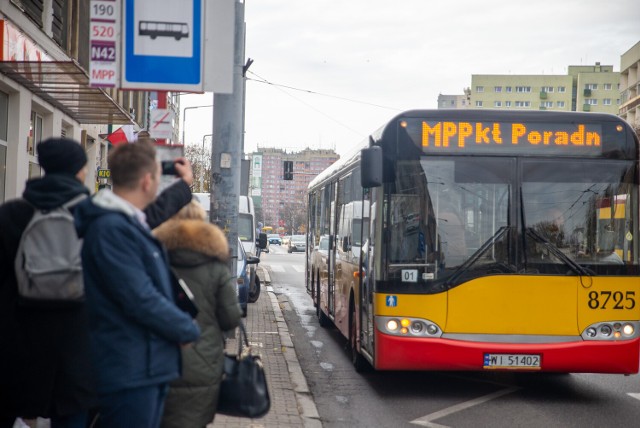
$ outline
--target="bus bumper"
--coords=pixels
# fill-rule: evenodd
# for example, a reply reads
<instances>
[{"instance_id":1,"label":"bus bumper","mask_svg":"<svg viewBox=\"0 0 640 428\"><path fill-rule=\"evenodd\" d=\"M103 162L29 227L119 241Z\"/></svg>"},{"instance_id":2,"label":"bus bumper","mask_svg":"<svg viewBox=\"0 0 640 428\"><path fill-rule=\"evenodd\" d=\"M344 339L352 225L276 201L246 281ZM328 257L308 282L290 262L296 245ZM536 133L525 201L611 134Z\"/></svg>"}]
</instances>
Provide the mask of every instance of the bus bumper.
<instances>
[{"instance_id":1,"label":"bus bumper","mask_svg":"<svg viewBox=\"0 0 640 428\"><path fill-rule=\"evenodd\" d=\"M376 332L374 365L376 370L428 370L479 371L488 370L483 365L485 354L525 354L540 355L540 368L490 368L489 370L532 371L577 373L600 373L633 374L638 373L640 358L640 339L621 341L585 341L545 344L519 344L472 342L443 339L411 338L388 335Z\"/></svg>"}]
</instances>

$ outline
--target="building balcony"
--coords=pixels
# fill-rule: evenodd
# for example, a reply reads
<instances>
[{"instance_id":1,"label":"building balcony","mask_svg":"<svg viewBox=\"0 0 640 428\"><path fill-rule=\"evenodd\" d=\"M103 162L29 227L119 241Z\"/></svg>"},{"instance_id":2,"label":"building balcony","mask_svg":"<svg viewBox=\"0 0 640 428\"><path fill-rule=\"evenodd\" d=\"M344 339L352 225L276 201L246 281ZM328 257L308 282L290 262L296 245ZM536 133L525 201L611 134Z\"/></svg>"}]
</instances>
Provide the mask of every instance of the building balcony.
<instances>
[{"instance_id":1,"label":"building balcony","mask_svg":"<svg viewBox=\"0 0 640 428\"><path fill-rule=\"evenodd\" d=\"M583 111L586 112L590 112L591 110L591 105L589 104L583 104Z\"/></svg>"},{"instance_id":2,"label":"building balcony","mask_svg":"<svg viewBox=\"0 0 640 428\"><path fill-rule=\"evenodd\" d=\"M547 99L547 92L543 91L540 91L540 99Z\"/></svg>"},{"instance_id":3,"label":"building balcony","mask_svg":"<svg viewBox=\"0 0 640 428\"><path fill-rule=\"evenodd\" d=\"M591 97L592 95L592 90L590 89L584 89L583 95L586 97Z\"/></svg>"}]
</instances>

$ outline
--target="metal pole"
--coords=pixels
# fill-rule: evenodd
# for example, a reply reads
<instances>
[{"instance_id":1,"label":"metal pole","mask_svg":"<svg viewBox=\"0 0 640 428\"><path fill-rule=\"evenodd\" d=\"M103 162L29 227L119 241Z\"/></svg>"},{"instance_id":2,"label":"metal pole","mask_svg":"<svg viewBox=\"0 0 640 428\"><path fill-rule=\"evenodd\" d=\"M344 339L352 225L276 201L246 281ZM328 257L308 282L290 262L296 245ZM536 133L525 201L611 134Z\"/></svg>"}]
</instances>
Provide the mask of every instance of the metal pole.
<instances>
[{"instance_id":1,"label":"metal pole","mask_svg":"<svg viewBox=\"0 0 640 428\"><path fill-rule=\"evenodd\" d=\"M211 205L210 212L210 221L223 229L227 237L231 253L231 272L235 274L237 265L238 247L238 232L237 228L242 148L243 96L244 37L245 33L244 18L244 0L238 0L235 4L235 26L233 80L233 92L229 94L214 94L213 130L212 149Z\"/></svg>"}]
</instances>

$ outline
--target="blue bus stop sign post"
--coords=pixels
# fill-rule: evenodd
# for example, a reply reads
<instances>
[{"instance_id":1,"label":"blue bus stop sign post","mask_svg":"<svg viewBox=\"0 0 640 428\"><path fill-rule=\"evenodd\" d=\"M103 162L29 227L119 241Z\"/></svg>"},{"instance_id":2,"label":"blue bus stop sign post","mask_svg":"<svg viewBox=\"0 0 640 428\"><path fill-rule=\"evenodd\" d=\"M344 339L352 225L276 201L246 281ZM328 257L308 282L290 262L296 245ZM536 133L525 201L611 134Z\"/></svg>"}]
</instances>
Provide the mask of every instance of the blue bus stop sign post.
<instances>
[{"instance_id":1,"label":"blue bus stop sign post","mask_svg":"<svg viewBox=\"0 0 640 428\"><path fill-rule=\"evenodd\" d=\"M123 19L123 51L121 87L125 89L185 91L203 92L203 7L202 0L179 1L171 0L124 0Z\"/></svg>"}]
</instances>

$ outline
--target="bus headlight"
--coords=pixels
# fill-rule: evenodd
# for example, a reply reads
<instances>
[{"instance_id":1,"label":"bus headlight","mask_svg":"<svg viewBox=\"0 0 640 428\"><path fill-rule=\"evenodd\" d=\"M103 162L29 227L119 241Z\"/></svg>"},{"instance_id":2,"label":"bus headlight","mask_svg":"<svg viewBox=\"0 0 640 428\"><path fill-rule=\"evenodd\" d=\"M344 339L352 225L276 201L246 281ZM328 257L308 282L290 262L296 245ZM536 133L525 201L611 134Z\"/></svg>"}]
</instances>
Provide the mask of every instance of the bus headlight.
<instances>
[{"instance_id":1,"label":"bus headlight","mask_svg":"<svg viewBox=\"0 0 640 428\"><path fill-rule=\"evenodd\" d=\"M635 330L633 325L631 324L625 324L622 329L622 333L626 336L631 336L634 334Z\"/></svg>"},{"instance_id":2,"label":"bus headlight","mask_svg":"<svg viewBox=\"0 0 640 428\"><path fill-rule=\"evenodd\" d=\"M600 334L606 337L610 336L612 332L612 327L608 325L605 324L600 327Z\"/></svg>"},{"instance_id":3,"label":"bus headlight","mask_svg":"<svg viewBox=\"0 0 640 428\"><path fill-rule=\"evenodd\" d=\"M377 316L375 322L378 330L384 333L404 337L441 337L442 331L437 324L429 320L416 318L399 318L385 317Z\"/></svg>"},{"instance_id":4,"label":"bus headlight","mask_svg":"<svg viewBox=\"0 0 640 428\"><path fill-rule=\"evenodd\" d=\"M610 341L634 339L638 337L638 329L640 326L640 321L610 321L608 322L601 322L590 325L583 332L581 337L585 340L606 340Z\"/></svg>"},{"instance_id":5,"label":"bus headlight","mask_svg":"<svg viewBox=\"0 0 640 428\"><path fill-rule=\"evenodd\" d=\"M411 325L411 333L417 335L421 334L424 329L424 325L422 322L418 321L414 321Z\"/></svg>"},{"instance_id":6,"label":"bus headlight","mask_svg":"<svg viewBox=\"0 0 640 428\"><path fill-rule=\"evenodd\" d=\"M391 319L387 321L386 327L389 332L394 332L397 330L398 330L399 325L396 319Z\"/></svg>"}]
</instances>

